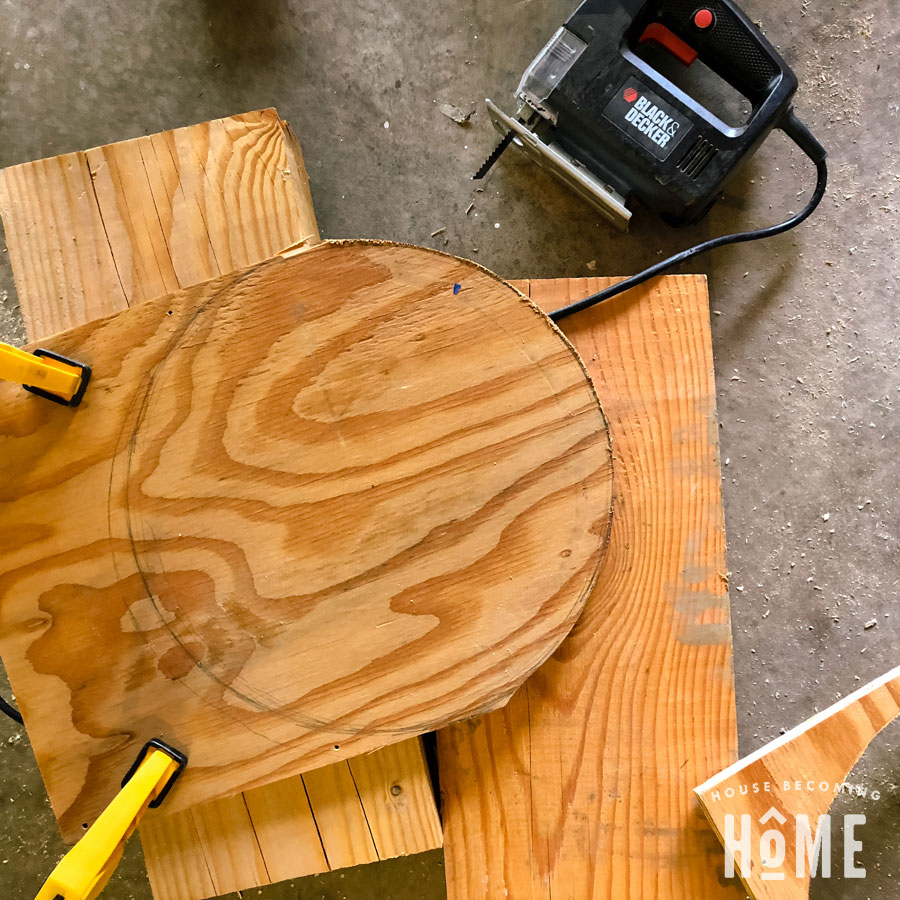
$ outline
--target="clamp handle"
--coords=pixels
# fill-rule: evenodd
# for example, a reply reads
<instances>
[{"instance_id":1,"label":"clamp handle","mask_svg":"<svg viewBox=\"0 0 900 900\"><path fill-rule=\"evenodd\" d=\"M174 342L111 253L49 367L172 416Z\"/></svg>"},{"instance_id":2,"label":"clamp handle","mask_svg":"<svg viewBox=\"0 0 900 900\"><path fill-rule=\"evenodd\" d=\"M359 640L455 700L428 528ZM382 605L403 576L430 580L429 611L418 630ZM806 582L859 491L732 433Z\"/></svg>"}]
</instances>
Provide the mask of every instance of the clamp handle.
<instances>
[{"instance_id":1,"label":"clamp handle","mask_svg":"<svg viewBox=\"0 0 900 900\"><path fill-rule=\"evenodd\" d=\"M83 397L91 375L90 367L49 350L38 348L31 353L0 342L0 379L20 383L29 391L66 406L77 406Z\"/></svg>"},{"instance_id":2,"label":"clamp handle","mask_svg":"<svg viewBox=\"0 0 900 900\"><path fill-rule=\"evenodd\" d=\"M75 846L58 864L34 900L94 900L107 884L121 858L125 843L135 829L146 809L164 798L186 764L187 757L157 739L145 745L119 793Z\"/></svg>"}]
</instances>

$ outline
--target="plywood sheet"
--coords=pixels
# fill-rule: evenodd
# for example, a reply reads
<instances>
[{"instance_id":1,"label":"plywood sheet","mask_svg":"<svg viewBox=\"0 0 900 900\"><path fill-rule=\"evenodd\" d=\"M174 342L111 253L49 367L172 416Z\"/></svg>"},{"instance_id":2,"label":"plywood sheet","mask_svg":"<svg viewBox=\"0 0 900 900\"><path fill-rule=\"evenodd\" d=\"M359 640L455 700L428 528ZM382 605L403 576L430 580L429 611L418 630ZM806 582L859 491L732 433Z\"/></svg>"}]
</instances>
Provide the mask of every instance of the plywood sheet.
<instances>
[{"instance_id":1,"label":"plywood sheet","mask_svg":"<svg viewBox=\"0 0 900 900\"><path fill-rule=\"evenodd\" d=\"M181 288L273 256L288 246L306 246L319 240L300 142L274 109L263 109L0 170L0 208L28 337L33 341L155 296L171 288L171 275L160 279L158 271L173 272ZM328 816L318 818L310 807L319 844L299 854L296 845L309 842L309 821L304 809L284 804L292 794L293 779L255 789L247 804L266 864L267 878L259 879L258 870L232 866L228 860L246 853L244 832L218 832L215 842L200 846L190 809L141 826L146 864L156 900L195 900L215 894L213 883L226 884L236 871L250 877L234 889L255 887L276 880L328 869L321 842L332 842ZM395 804L392 831L399 840L384 843L383 852L398 855L441 846L441 835L427 767L423 763L418 738L356 759L357 776L373 786L373 795L399 785L407 804ZM337 802L347 806L346 815L368 815L352 778L342 794L329 802L329 815ZM128 295L117 273L131 272ZM348 856L345 865L355 865L369 858ZM390 754L392 765L381 765L381 754ZM151 200L157 222L147 212ZM346 771L347 762L333 764ZM394 780L378 785L379 777Z\"/></svg>"},{"instance_id":2,"label":"plywood sheet","mask_svg":"<svg viewBox=\"0 0 900 900\"><path fill-rule=\"evenodd\" d=\"M141 743L157 734L188 750L193 762L167 804L172 811L354 755L504 703L524 677L542 662L572 626L595 579L609 523L610 457L602 413L580 362L552 325L515 291L474 265L418 248L357 242L319 246L131 309L43 343L94 365L94 379L83 406L73 413L7 385L0 389L3 503L2 649L62 830L71 837L105 805Z\"/></svg>"},{"instance_id":3,"label":"plywood sheet","mask_svg":"<svg viewBox=\"0 0 900 900\"><path fill-rule=\"evenodd\" d=\"M715 398L707 294L703 277L671 275L562 323L589 368L609 419L616 463L615 511L609 551L595 588L573 633L503 710L438 734L449 900L606 900L738 900L743 891L722 881L723 855L693 796L694 785L736 758L737 746ZM572 279L521 284L537 304L550 311L605 287L609 279Z\"/></svg>"}]
</instances>

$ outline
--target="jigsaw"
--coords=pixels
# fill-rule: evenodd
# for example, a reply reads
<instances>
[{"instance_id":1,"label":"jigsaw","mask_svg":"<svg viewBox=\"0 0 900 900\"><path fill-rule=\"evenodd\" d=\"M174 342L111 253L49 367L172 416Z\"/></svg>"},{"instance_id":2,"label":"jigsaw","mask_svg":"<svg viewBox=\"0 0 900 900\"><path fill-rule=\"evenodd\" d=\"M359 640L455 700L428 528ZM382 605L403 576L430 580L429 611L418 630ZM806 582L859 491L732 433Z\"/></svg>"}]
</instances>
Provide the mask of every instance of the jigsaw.
<instances>
[{"instance_id":1,"label":"jigsaw","mask_svg":"<svg viewBox=\"0 0 900 900\"><path fill-rule=\"evenodd\" d=\"M504 138L474 177L483 178L511 143L587 200L613 227L626 232L632 216L628 203L634 197L673 226L690 225L704 216L720 195L727 179L776 127L783 130L817 166L817 186L805 210L778 226L713 239L667 260L577 305L580 309L619 293L690 257L723 244L763 238L793 228L811 214L822 198L827 182L826 151L795 115L791 102L798 86L796 75L748 17L729 0L584 0L525 70L515 94L519 109L513 117L487 99L491 119Z\"/></svg>"}]
</instances>

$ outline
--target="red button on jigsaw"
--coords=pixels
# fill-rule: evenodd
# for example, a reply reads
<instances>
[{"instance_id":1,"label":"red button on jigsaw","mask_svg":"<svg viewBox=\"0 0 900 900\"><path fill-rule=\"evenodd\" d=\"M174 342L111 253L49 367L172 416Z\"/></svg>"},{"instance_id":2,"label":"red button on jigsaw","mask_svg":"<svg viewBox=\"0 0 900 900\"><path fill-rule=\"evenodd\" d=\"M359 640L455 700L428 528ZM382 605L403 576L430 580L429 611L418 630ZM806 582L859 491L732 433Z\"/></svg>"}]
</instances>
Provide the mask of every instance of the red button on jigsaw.
<instances>
[{"instance_id":1,"label":"red button on jigsaw","mask_svg":"<svg viewBox=\"0 0 900 900\"><path fill-rule=\"evenodd\" d=\"M708 31L715 23L715 17L712 11L707 8L701 8L694 13L693 19L693 23L696 28L701 31Z\"/></svg>"}]
</instances>

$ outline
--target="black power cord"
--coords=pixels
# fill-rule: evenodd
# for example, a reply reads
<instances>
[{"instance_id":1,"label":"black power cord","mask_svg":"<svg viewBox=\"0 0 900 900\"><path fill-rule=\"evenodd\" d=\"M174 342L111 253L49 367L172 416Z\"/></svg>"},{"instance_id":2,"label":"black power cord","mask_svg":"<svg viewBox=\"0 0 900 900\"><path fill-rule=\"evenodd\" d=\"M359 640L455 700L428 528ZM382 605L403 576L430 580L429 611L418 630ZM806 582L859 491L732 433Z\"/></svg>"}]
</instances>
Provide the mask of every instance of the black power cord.
<instances>
[{"instance_id":1,"label":"black power cord","mask_svg":"<svg viewBox=\"0 0 900 900\"><path fill-rule=\"evenodd\" d=\"M22 715L17 709L10 704L0 695L0 712L2 712L14 721L21 725L24 724Z\"/></svg>"},{"instance_id":2,"label":"black power cord","mask_svg":"<svg viewBox=\"0 0 900 900\"><path fill-rule=\"evenodd\" d=\"M660 262L631 277L583 299L549 313L551 320L558 321L618 295L697 255L722 246L758 240L774 236L795 228L811 215L820 203L827 187L827 152L806 127L795 115L791 107L778 127L816 164L817 178L815 189L806 206L801 212L784 222L765 228L722 236L699 244Z\"/></svg>"}]
</instances>

